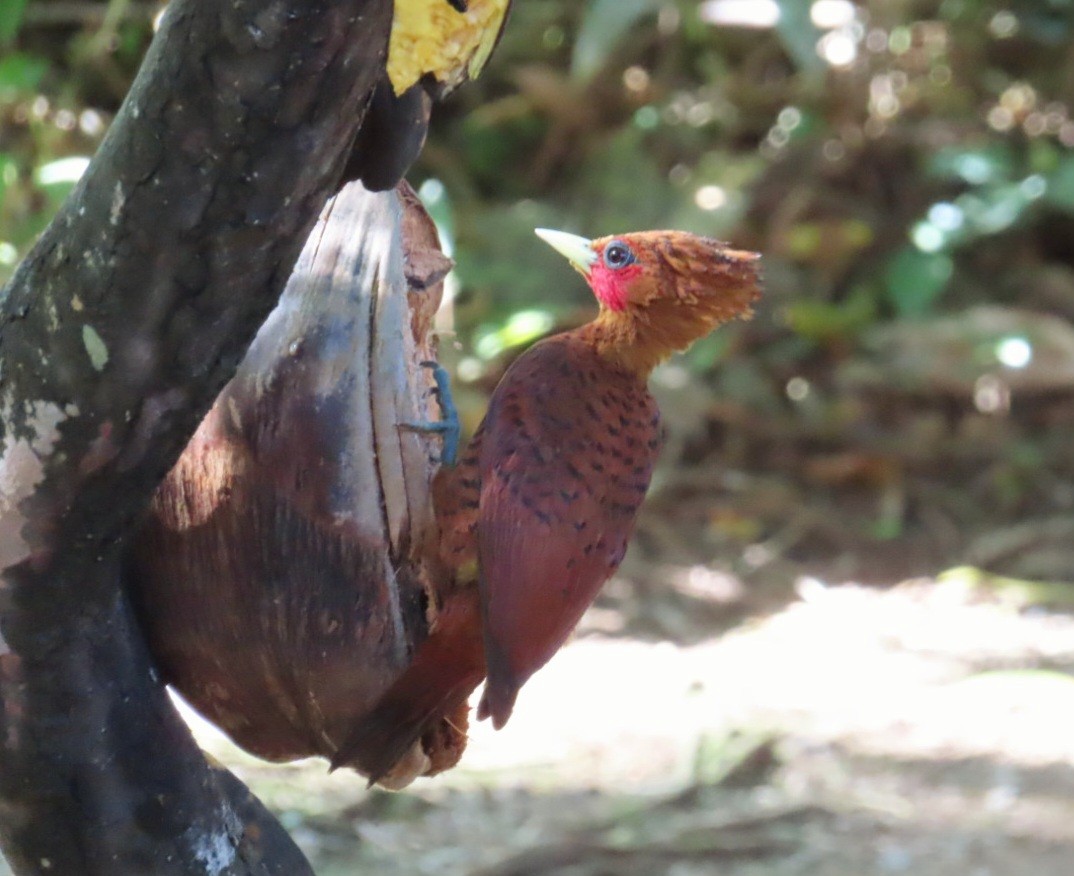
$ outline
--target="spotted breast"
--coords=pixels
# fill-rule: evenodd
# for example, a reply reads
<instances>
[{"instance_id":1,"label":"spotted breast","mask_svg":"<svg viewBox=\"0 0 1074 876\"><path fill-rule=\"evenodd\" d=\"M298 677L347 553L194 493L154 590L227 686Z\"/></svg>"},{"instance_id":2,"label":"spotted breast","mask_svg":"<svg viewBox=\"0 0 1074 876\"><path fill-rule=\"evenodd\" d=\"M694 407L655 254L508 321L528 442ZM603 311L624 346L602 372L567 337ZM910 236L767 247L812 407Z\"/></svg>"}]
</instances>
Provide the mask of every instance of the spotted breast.
<instances>
[{"instance_id":1,"label":"spotted breast","mask_svg":"<svg viewBox=\"0 0 1074 876\"><path fill-rule=\"evenodd\" d=\"M641 376L613 365L571 331L535 345L510 368L493 395L473 458L468 454L455 473L460 488L459 516L445 521L451 551L476 538L488 681L479 713L500 726L508 719L519 687L559 649L599 590L621 562L661 444L660 413Z\"/></svg>"}]
</instances>

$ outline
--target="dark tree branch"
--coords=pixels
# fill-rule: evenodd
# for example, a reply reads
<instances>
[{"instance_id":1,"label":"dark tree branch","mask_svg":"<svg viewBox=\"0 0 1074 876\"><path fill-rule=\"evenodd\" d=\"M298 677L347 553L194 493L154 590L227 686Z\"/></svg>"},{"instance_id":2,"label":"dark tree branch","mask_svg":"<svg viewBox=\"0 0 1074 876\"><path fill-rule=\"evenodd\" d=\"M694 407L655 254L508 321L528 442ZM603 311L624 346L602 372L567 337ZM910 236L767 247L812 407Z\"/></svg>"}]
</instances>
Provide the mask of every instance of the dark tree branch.
<instances>
[{"instance_id":1,"label":"dark tree branch","mask_svg":"<svg viewBox=\"0 0 1074 876\"><path fill-rule=\"evenodd\" d=\"M335 185L370 92L382 73L392 6L390 0L174 0L125 104L85 177L3 293L0 303L0 409L5 431L0 464L0 682L3 734L0 750L0 843L18 874L309 873L299 853L235 780L209 768L166 700L120 590L119 567L124 536L238 362L255 330L274 304L318 212Z\"/></svg>"}]
</instances>

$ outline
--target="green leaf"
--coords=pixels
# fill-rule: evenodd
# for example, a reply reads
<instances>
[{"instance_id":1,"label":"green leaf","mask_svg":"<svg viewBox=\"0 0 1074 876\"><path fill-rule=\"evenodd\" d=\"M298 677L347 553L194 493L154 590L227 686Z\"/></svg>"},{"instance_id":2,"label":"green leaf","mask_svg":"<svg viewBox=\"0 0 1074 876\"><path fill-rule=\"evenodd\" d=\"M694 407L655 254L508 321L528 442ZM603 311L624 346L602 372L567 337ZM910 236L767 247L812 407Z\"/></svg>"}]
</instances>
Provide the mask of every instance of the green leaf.
<instances>
[{"instance_id":1,"label":"green leaf","mask_svg":"<svg viewBox=\"0 0 1074 876\"><path fill-rule=\"evenodd\" d=\"M918 316L928 312L934 302L947 285L953 273L953 263L950 257L941 253L925 253L907 245L890 260L884 273L884 278L889 301L896 312L901 316Z\"/></svg>"},{"instance_id":2,"label":"green leaf","mask_svg":"<svg viewBox=\"0 0 1074 876\"><path fill-rule=\"evenodd\" d=\"M553 327L555 323L554 315L546 309L530 309L513 313L503 325L496 327L486 327L478 333L475 343L475 351L479 357L486 360L494 358L507 349L528 344L548 333Z\"/></svg>"},{"instance_id":3,"label":"green leaf","mask_svg":"<svg viewBox=\"0 0 1074 876\"><path fill-rule=\"evenodd\" d=\"M784 312L784 318L795 335L817 342L822 342L852 336L864 329L875 319L876 307L871 293L865 287L860 287L844 303L838 303L800 299L788 304Z\"/></svg>"},{"instance_id":4,"label":"green leaf","mask_svg":"<svg viewBox=\"0 0 1074 876\"><path fill-rule=\"evenodd\" d=\"M573 50L571 64L571 75L574 80L586 81L592 78L604 65L620 41L639 19L658 10L663 0L591 0L583 16Z\"/></svg>"},{"instance_id":5,"label":"green leaf","mask_svg":"<svg viewBox=\"0 0 1074 876\"><path fill-rule=\"evenodd\" d=\"M1001 233L1012 227L1023 218L1029 206L1038 194L1030 186L1017 183L983 187L956 198L955 204L964 212L966 223L965 233L959 242L966 242L978 238Z\"/></svg>"},{"instance_id":6,"label":"green leaf","mask_svg":"<svg viewBox=\"0 0 1074 876\"><path fill-rule=\"evenodd\" d=\"M7 45L13 41L19 30L28 0L0 0L0 45Z\"/></svg>"},{"instance_id":7,"label":"green leaf","mask_svg":"<svg viewBox=\"0 0 1074 876\"><path fill-rule=\"evenodd\" d=\"M685 354L685 358L692 372L701 373L709 371L718 363L724 359L733 348L733 343L736 333L733 326L718 332L713 333L695 343Z\"/></svg>"},{"instance_id":8,"label":"green leaf","mask_svg":"<svg viewBox=\"0 0 1074 876\"><path fill-rule=\"evenodd\" d=\"M38 56L19 52L11 52L0 59L0 93L7 92L13 92L18 94L34 92L40 84L48 68L48 63L46 59Z\"/></svg>"},{"instance_id":9,"label":"green leaf","mask_svg":"<svg viewBox=\"0 0 1074 876\"><path fill-rule=\"evenodd\" d=\"M8 186L16 182L18 178L18 167L14 159L11 155L4 153L0 153L0 208L4 207L3 206Z\"/></svg>"},{"instance_id":10,"label":"green leaf","mask_svg":"<svg viewBox=\"0 0 1074 876\"><path fill-rule=\"evenodd\" d=\"M822 35L811 19L811 0L779 0L780 17L777 27L777 32L787 52L799 70L810 72L823 72L826 64L817 52L817 44Z\"/></svg>"},{"instance_id":11,"label":"green leaf","mask_svg":"<svg viewBox=\"0 0 1074 876\"><path fill-rule=\"evenodd\" d=\"M1048 177L1047 200L1064 211L1074 213L1074 157L1066 157L1059 164L1056 170Z\"/></svg>"},{"instance_id":12,"label":"green leaf","mask_svg":"<svg viewBox=\"0 0 1074 876\"><path fill-rule=\"evenodd\" d=\"M1015 160L1011 149L1004 143L994 143L987 146L970 148L962 147L951 147L938 150L929 161L927 166L929 173L940 178L960 180L973 185L980 185L1007 181L1012 177Z\"/></svg>"}]
</instances>

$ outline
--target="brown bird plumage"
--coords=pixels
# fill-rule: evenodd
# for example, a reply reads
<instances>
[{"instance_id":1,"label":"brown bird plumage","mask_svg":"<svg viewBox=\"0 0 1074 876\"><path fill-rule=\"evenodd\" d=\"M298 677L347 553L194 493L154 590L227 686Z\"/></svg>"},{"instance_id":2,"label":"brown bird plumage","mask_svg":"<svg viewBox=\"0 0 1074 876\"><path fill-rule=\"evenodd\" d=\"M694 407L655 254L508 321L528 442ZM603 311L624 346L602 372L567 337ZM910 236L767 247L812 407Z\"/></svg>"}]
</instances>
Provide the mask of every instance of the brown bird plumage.
<instances>
[{"instance_id":1,"label":"brown bird plumage","mask_svg":"<svg viewBox=\"0 0 1074 876\"><path fill-rule=\"evenodd\" d=\"M491 717L497 729L509 719L520 686L558 650L623 557L661 445L660 415L645 383L654 366L731 318L747 314L758 293L757 254L731 250L717 241L680 232L644 232L590 241L557 232L538 232L584 273L602 308L594 322L538 343L511 365L492 397L486 417L457 466L442 468L434 486L440 558L455 583L442 597L437 621L409 667L336 754L334 765L354 761L373 780L386 773L433 721L456 710L487 675L478 717Z\"/></svg>"}]
</instances>

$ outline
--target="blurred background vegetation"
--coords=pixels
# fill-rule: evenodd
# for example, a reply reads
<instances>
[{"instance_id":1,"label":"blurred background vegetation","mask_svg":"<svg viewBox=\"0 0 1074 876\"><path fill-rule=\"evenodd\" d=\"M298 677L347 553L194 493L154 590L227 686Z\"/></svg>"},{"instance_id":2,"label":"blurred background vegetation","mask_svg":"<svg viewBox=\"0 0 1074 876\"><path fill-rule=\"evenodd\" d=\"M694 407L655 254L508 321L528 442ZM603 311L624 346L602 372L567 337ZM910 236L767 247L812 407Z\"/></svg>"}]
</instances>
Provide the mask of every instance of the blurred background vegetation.
<instances>
[{"instance_id":1,"label":"blurred background vegetation","mask_svg":"<svg viewBox=\"0 0 1074 876\"><path fill-rule=\"evenodd\" d=\"M538 336L589 319L594 305L581 280L531 232L538 225L596 235L665 226L718 236L764 253L766 292L753 321L726 327L654 375L671 439L627 561L583 626L589 636L529 683L511 727L494 737L478 727L462 768L408 797L365 796L350 776L252 767L230 755L328 872L352 873L356 854L379 872L524 873L958 873L1069 873L1074 841L1074 754L1066 727L1074 710L1070 617L1074 575L1074 72L1074 0L520 0L486 73L438 107L425 153L411 174L456 260L441 341L471 426L509 359ZM0 282L7 277L65 196L105 134L149 41L160 4L138 0L0 0ZM511 792L488 791L478 773L522 761ZM680 789L655 805L629 797L644 783ZM888 590L829 586L842 581L893 584L916 575L930 580ZM650 641L670 639L685 647L674 656Z\"/></svg>"},{"instance_id":2,"label":"blurred background vegetation","mask_svg":"<svg viewBox=\"0 0 1074 876\"><path fill-rule=\"evenodd\" d=\"M664 226L724 237L764 253L767 291L755 321L721 330L656 375L676 440L657 494L661 523L644 527L637 556L721 563L742 574L772 572L774 563L821 562L842 575L883 581L963 562L1034 579L1070 579L1074 464L1066 437L1074 379L1074 142L1074 4L1065 0L910 0L852 3L847 0L526 0L519 2L487 73L438 107L426 152L412 174L458 263L444 325L471 423L511 354L543 333L584 320L593 308L587 292L563 261L533 237L533 226L557 227L591 235ZM0 0L0 280L6 277L53 213L102 138L147 45L159 5L135 0Z\"/></svg>"}]
</instances>

